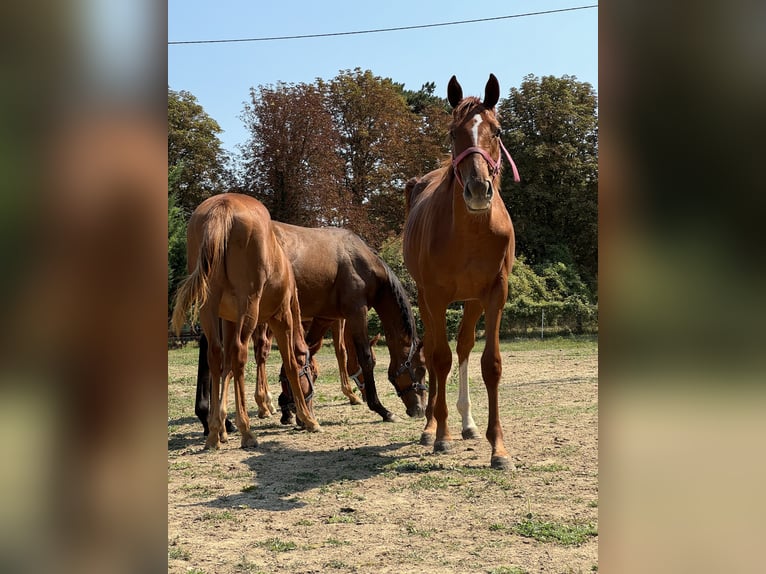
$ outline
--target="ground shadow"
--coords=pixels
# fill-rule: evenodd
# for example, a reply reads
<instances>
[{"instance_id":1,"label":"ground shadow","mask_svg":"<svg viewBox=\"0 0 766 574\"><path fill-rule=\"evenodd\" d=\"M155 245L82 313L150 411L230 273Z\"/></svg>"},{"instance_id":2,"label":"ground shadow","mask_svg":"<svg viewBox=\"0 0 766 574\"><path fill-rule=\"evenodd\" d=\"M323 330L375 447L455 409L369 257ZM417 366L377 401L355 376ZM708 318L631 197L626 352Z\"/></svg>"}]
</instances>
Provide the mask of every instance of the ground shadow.
<instances>
[{"instance_id":1,"label":"ground shadow","mask_svg":"<svg viewBox=\"0 0 766 574\"><path fill-rule=\"evenodd\" d=\"M263 443L255 450L253 455L243 461L255 475L252 484L245 487L241 493L223 496L200 504L218 508L249 508L276 511L286 511L305 506L306 502L300 500L299 495L311 489L330 485L344 481L355 481L368 479L387 471L387 467L402 457L395 452L411 443L402 442L379 446L365 446L354 448L341 448L325 451L307 451L289 448L281 443Z\"/></svg>"}]
</instances>

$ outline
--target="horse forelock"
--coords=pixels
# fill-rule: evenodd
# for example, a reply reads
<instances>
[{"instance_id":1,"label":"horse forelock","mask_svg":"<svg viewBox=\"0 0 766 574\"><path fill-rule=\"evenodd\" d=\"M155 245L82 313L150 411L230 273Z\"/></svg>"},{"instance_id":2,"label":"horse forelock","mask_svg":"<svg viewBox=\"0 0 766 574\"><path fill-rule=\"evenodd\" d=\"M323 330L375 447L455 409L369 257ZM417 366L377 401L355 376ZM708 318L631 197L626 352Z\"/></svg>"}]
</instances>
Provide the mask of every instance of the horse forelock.
<instances>
[{"instance_id":1,"label":"horse forelock","mask_svg":"<svg viewBox=\"0 0 766 574\"><path fill-rule=\"evenodd\" d=\"M481 100L476 97L470 96L462 99L454 109L452 123L450 126L451 129L463 123L469 113L473 111L478 106L482 105Z\"/></svg>"}]
</instances>

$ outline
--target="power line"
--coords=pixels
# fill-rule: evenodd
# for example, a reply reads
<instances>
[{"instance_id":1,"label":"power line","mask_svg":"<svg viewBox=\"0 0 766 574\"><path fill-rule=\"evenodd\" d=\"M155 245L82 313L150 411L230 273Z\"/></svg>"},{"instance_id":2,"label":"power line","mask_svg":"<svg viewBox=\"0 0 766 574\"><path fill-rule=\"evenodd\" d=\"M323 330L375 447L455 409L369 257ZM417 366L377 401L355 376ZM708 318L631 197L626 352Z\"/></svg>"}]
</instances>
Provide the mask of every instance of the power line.
<instances>
[{"instance_id":1,"label":"power line","mask_svg":"<svg viewBox=\"0 0 766 574\"><path fill-rule=\"evenodd\" d=\"M576 7L552 10L486 18L419 25L344 32L299 35L232 39L174 41L168 41L168 45L199 44L254 42L303 39L366 34L398 31L438 27L519 18L595 8L599 5L589 5Z\"/></svg>"}]
</instances>

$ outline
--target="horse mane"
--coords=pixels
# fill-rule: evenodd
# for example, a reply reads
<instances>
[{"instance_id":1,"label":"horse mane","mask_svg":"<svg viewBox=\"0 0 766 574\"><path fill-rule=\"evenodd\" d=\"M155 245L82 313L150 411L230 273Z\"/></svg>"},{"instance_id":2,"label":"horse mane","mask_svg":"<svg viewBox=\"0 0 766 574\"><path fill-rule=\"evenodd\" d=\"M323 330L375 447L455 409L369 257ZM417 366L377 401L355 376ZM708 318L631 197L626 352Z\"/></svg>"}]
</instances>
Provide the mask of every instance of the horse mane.
<instances>
[{"instance_id":1,"label":"horse mane","mask_svg":"<svg viewBox=\"0 0 766 574\"><path fill-rule=\"evenodd\" d=\"M380 262L385 270L387 277L387 281L399 309L405 334L413 340L417 339L415 321L409 298L401 282L383 259L378 256Z\"/></svg>"}]
</instances>

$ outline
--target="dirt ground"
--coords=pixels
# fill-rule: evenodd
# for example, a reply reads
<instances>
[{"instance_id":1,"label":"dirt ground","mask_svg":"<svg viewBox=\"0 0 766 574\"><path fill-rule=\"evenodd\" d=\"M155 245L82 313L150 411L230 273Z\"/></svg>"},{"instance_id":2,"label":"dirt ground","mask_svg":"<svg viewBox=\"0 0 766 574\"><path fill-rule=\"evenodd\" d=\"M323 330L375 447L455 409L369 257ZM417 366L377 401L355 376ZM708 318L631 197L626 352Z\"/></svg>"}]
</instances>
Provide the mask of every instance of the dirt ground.
<instances>
[{"instance_id":1,"label":"dirt ground","mask_svg":"<svg viewBox=\"0 0 766 574\"><path fill-rule=\"evenodd\" d=\"M170 573L386 573L586 573L598 570L598 440L597 343L594 339L559 339L543 341L517 341L503 343L503 380L501 386L501 421L516 470L507 472L489 469L490 449L488 441L460 439L460 418L454 406L457 398L457 367L448 388L449 421L455 444L451 453L437 455L418 443L424 420L408 419L385 374L388 363L386 347L377 347L376 381L383 404L400 418L388 424L364 405L351 407L340 391L334 354L327 346L319 353L320 373L314 410L324 432L310 434L280 425L277 417L258 420L253 399L255 364L248 369L248 406L259 447L247 450L239 449L239 435L234 433L219 452L203 451L202 428L193 413L198 348L193 344L169 352L168 463L168 556ZM478 341L469 363L473 415L480 430L486 429L486 393L481 382L479 362L483 341ZM274 390L280 355L275 349L269 360L269 382Z\"/></svg>"}]
</instances>

